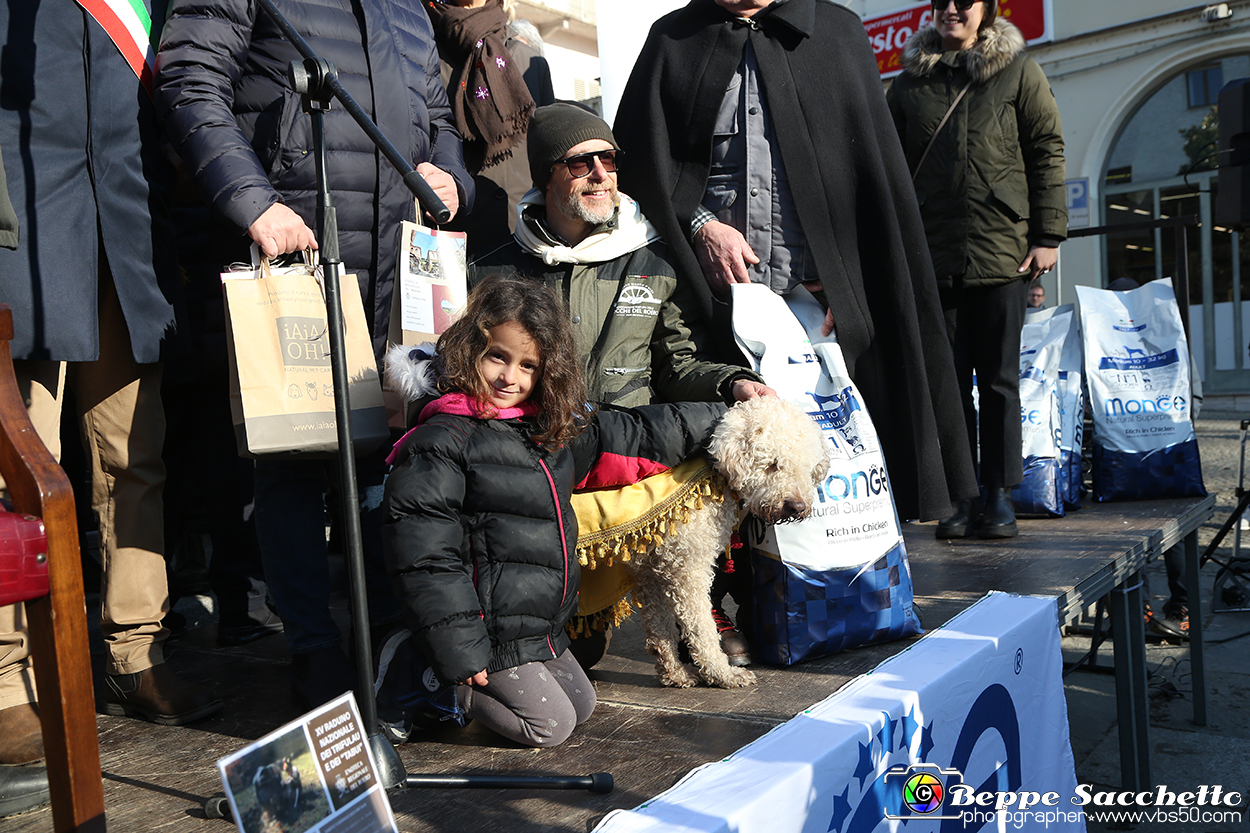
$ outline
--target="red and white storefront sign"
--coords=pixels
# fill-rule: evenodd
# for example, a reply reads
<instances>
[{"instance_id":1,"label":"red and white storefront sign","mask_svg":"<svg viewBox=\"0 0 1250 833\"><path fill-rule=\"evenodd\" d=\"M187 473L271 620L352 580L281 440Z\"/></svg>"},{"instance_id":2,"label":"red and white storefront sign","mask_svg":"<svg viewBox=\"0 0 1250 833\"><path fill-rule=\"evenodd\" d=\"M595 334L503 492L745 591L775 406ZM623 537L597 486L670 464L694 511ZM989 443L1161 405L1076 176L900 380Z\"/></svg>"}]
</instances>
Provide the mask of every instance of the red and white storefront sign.
<instances>
[{"instance_id":1,"label":"red and white storefront sign","mask_svg":"<svg viewBox=\"0 0 1250 833\"><path fill-rule=\"evenodd\" d=\"M925 3L903 8L887 14L866 18L864 25L878 63L882 78L892 77L901 71L901 58L903 46L909 37L921 28L932 23L932 5ZM1051 40L1052 36L1050 0L998 0L999 15L1017 26L1029 44Z\"/></svg>"}]
</instances>

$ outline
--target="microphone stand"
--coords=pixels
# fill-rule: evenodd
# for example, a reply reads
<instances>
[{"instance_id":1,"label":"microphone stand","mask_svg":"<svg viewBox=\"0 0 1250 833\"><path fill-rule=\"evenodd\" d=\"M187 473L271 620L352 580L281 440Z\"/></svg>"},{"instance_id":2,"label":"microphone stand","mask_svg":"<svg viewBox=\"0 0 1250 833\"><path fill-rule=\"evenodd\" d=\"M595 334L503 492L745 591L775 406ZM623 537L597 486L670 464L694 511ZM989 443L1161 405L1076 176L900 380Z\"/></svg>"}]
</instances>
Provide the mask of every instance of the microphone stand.
<instances>
[{"instance_id":1,"label":"microphone stand","mask_svg":"<svg viewBox=\"0 0 1250 833\"><path fill-rule=\"evenodd\" d=\"M337 224L328 181L324 114L337 98L397 171L423 208L440 224L451 220L451 213L426 182L342 86L331 63L319 57L270 0L259 0L259 4L304 58L291 63L288 74L294 90L301 95L304 110L311 116L318 192L316 223L326 295L328 332L340 461L342 510L351 589L350 604L357 668L357 686L361 715L379 771L378 777L384 787L457 786L470 787L584 789L604 794L613 788L610 773L598 773L588 776L517 776L475 775L453 776L408 775L397 752L379 729L372 675L372 657L355 461L352 445L351 420L340 289L343 265L339 257Z\"/></svg>"}]
</instances>

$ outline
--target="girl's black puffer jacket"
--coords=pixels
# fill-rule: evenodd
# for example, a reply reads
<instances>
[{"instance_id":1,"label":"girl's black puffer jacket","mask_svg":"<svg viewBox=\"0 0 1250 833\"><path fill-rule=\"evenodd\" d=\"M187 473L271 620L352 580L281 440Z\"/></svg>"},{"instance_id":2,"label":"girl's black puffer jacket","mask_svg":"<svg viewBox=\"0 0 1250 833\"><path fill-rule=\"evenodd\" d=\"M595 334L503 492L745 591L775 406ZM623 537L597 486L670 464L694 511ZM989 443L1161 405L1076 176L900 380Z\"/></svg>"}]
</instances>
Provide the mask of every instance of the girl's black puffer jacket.
<instances>
[{"instance_id":1,"label":"girl's black puffer jacket","mask_svg":"<svg viewBox=\"0 0 1250 833\"><path fill-rule=\"evenodd\" d=\"M599 411L589 427L565 448L553 453L540 450L529 438L535 427L526 419L494 420L442 413L429 418L404 440L386 485L383 536L388 571L417 643L444 682L463 681L485 668L490 673L529 662L554 659L569 646L564 626L575 610L580 575L575 553L577 526L569 495L593 470L596 485L619 485L677 464L704 447L726 406L712 402Z\"/></svg>"}]
</instances>

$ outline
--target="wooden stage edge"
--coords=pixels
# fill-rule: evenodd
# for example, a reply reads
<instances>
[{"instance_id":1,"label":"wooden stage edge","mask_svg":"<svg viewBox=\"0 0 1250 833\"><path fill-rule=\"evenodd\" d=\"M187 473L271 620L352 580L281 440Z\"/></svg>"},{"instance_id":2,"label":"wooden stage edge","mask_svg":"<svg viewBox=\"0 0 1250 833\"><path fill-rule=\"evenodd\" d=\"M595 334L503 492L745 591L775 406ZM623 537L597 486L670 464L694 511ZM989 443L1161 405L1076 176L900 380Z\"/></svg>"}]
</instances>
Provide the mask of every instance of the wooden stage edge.
<instances>
[{"instance_id":1,"label":"wooden stage edge","mask_svg":"<svg viewBox=\"0 0 1250 833\"><path fill-rule=\"evenodd\" d=\"M586 774L609 770L617 788L607 796L575 791L447 789L400 789L390 794L401 831L560 831L588 833L609 810L635 807L666 789L696 766L726 757L909 646L911 639L862 648L784 668L754 666L759 684L745 689L665 689L659 683L635 620L615 631L608 656L591 673L600 702L594 715L561 747L540 751L513 747L482 729L436 730L398 748L409 773ZM1140 594L1131 581L1147 560L1180 543L1197 563L1196 530L1213 513L1214 497L1209 498L1092 505L1061 519L1022 520L1020 537L1003 541L935 541L932 524L907 524L904 531L922 622L932 631L991 590L1058 598L1060 623L1113 589L1112 615L1128 621L1115 657L1132 659L1132 622L1144 644L1140 612L1128 614ZM97 716L108 828L128 833L164 829L198 833L228 833L231 823L204 816L203 801L221 791L215 761L294 718L286 686L287 659L281 639L271 638L238 648L217 648L212 624L190 631L167 645L168 662L182 675L215 691L227 704L222 714L188 727L161 727L124 718ZM1144 731L1144 670L1129 665L1118 688L1132 744L1121 750L1126 784L1149 778ZM53 829L49 810L3 819L5 833L43 833Z\"/></svg>"},{"instance_id":2,"label":"wooden stage edge","mask_svg":"<svg viewBox=\"0 0 1250 833\"><path fill-rule=\"evenodd\" d=\"M1206 497L1111 503L1084 502L1082 508L1063 517L1019 521L1021 533L1017 538L986 542L975 538L941 541L933 538L935 524L904 524L904 535L912 569L917 603L923 614L931 609L938 613L937 621L925 616L926 627L944 622L989 590L1057 597L1059 625L1074 621L1081 612L1173 546L1183 545L1214 512L1215 494ZM961 605L948 615L951 600Z\"/></svg>"}]
</instances>

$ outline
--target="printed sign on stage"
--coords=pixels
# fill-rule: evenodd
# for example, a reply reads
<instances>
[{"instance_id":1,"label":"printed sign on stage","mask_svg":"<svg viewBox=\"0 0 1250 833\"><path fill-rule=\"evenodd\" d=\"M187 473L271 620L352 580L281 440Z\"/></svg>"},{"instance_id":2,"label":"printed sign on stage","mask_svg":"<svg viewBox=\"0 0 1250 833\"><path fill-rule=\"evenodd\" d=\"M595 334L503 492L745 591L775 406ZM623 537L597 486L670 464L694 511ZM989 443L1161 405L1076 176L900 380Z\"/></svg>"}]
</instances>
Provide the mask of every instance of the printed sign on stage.
<instances>
[{"instance_id":1,"label":"printed sign on stage","mask_svg":"<svg viewBox=\"0 0 1250 833\"><path fill-rule=\"evenodd\" d=\"M1044 829L1051 833L1086 830L1083 808L1072 800L1078 793L1069 737L1055 599L991 593L942 627L816 705L726 759L692 771L673 788L632 811L614 811L595 829L604 833L632 831L767 831L771 833L868 833L880 830L932 833L953 828L969 832L1009 828Z\"/></svg>"},{"instance_id":2,"label":"printed sign on stage","mask_svg":"<svg viewBox=\"0 0 1250 833\"><path fill-rule=\"evenodd\" d=\"M909 37L921 28L932 23L932 6L926 3L907 6L886 14L865 18L864 25L878 63L882 78L892 77L902 71L901 59L903 47ZM1011 22L1020 29L1027 43L1031 44L1051 40L1053 36L1049 25L1051 0L999 0L999 16Z\"/></svg>"},{"instance_id":3,"label":"printed sign on stage","mask_svg":"<svg viewBox=\"0 0 1250 833\"><path fill-rule=\"evenodd\" d=\"M273 732L241 750L217 761L232 813L241 833L265 833L278 829L290 833L397 833L396 823L385 791L378 779L377 770L353 695L349 692Z\"/></svg>"}]
</instances>

